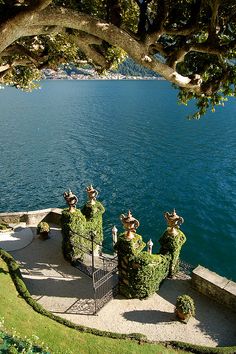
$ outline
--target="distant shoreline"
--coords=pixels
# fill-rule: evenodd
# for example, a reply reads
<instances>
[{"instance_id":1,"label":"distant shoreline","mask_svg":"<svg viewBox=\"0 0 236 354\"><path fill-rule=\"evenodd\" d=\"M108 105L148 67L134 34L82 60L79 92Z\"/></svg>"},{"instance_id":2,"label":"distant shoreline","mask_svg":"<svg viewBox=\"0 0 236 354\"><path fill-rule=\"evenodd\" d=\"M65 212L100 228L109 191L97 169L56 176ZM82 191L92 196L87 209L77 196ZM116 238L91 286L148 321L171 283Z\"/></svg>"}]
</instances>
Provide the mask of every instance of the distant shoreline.
<instances>
[{"instance_id":1,"label":"distant shoreline","mask_svg":"<svg viewBox=\"0 0 236 354\"><path fill-rule=\"evenodd\" d=\"M109 72L105 75L99 76L95 70L91 69L84 69L81 73L77 73L73 71L70 73L68 73L64 70L60 69L56 71L51 69L45 69L43 72L43 79L50 80L105 80L166 80L162 77L156 76L148 76L124 75L119 73L115 73Z\"/></svg>"},{"instance_id":2,"label":"distant shoreline","mask_svg":"<svg viewBox=\"0 0 236 354\"><path fill-rule=\"evenodd\" d=\"M137 77L119 78L104 78L106 77L96 78L93 77L89 78L73 78L69 76L70 77L45 77L41 80L60 81L64 80L73 81L157 81L166 81L166 79L162 77Z\"/></svg>"}]
</instances>

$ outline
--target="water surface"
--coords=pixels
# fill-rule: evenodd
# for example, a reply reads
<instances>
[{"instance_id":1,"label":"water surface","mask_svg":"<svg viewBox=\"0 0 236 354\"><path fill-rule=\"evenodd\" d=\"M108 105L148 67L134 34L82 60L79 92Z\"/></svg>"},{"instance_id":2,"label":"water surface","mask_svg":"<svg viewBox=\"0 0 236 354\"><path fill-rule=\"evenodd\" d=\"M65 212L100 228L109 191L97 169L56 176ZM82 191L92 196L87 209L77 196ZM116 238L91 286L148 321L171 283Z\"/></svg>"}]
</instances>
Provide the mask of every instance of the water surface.
<instances>
[{"instance_id":1,"label":"water surface","mask_svg":"<svg viewBox=\"0 0 236 354\"><path fill-rule=\"evenodd\" d=\"M189 121L185 117L193 111L193 107L177 106L176 101L176 93L167 82L159 81L44 81L41 89L28 94L9 88L0 91L1 118L0 139L1 143L0 160L1 181L0 190L0 211L16 211L65 206L62 193L70 187L79 197L81 206L86 199L85 187L91 183L100 191L100 200L106 205L106 213L104 222L107 244L111 241L110 230L114 223L122 231L119 215L131 209L134 216L140 220L141 225L138 231L146 241L151 237L154 243L154 252L158 249L158 240L165 228L163 212L170 211L175 207L177 211L186 220L181 229L186 233L188 240L183 249L182 258L193 265L201 264L230 278L236 279L236 215L236 146L235 117L236 109L235 100L230 101L224 108L218 108L216 113L207 115L199 121Z\"/></svg>"}]
</instances>

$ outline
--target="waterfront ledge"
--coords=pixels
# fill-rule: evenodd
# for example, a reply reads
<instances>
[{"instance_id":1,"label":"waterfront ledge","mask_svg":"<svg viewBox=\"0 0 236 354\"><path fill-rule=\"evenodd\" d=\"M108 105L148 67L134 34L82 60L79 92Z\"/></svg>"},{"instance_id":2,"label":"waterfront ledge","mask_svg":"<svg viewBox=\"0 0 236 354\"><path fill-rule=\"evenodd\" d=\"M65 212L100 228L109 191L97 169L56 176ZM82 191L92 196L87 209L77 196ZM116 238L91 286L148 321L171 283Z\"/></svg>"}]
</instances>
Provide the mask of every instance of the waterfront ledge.
<instances>
[{"instance_id":1,"label":"waterfront ledge","mask_svg":"<svg viewBox=\"0 0 236 354\"><path fill-rule=\"evenodd\" d=\"M193 270L191 277L191 282L193 287L199 292L213 299L219 303L224 305L236 312L236 283L226 278L221 276L214 272L200 265Z\"/></svg>"}]
</instances>

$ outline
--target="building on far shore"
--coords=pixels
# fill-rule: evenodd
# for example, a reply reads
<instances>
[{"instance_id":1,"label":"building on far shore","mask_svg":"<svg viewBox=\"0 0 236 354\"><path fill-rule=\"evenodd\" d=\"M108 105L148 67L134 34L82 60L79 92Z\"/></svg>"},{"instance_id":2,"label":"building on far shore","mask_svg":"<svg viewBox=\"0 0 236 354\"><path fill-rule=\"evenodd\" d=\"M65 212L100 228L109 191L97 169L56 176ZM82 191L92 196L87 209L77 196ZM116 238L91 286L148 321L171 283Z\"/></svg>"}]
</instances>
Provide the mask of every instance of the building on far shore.
<instances>
[{"instance_id":1,"label":"building on far shore","mask_svg":"<svg viewBox=\"0 0 236 354\"><path fill-rule=\"evenodd\" d=\"M74 71L71 71L70 73L60 68L58 70L48 69L44 69L43 72L43 79L60 80L165 80L161 77L152 76L130 75L124 75L119 73L107 72L108 73L104 75L100 75L93 69L80 69L78 73Z\"/></svg>"}]
</instances>

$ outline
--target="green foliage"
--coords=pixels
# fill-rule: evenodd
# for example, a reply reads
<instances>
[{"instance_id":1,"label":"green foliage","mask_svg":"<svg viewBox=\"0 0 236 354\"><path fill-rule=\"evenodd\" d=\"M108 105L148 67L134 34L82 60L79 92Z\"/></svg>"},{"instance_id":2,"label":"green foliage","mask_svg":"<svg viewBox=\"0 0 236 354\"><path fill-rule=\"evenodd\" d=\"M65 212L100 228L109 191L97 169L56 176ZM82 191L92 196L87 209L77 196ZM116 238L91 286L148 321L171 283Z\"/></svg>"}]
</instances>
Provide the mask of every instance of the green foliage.
<instances>
[{"instance_id":1,"label":"green foliage","mask_svg":"<svg viewBox=\"0 0 236 354\"><path fill-rule=\"evenodd\" d=\"M48 233L50 232L50 227L48 223L46 222L40 222L37 226L37 234Z\"/></svg>"},{"instance_id":2,"label":"green foliage","mask_svg":"<svg viewBox=\"0 0 236 354\"><path fill-rule=\"evenodd\" d=\"M19 65L15 67L12 71L9 71L4 78L4 84L16 87L16 88L21 89L25 91L31 91L34 89L39 88L39 85L36 83L42 79L42 75L41 71L34 67L32 67L28 66L28 67Z\"/></svg>"},{"instance_id":3,"label":"green foliage","mask_svg":"<svg viewBox=\"0 0 236 354\"><path fill-rule=\"evenodd\" d=\"M156 292L159 288L161 283L165 279L168 274L169 268L169 262L170 260L168 256L156 255L151 255L146 252L142 252L137 258L137 256L132 259L132 265L129 274L129 283L130 297L144 298L148 297Z\"/></svg>"},{"instance_id":4,"label":"green foliage","mask_svg":"<svg viewBox=\"0 0 236 354\"><path fill-rule=\"evenodd\" d=\"M167 343L166 343L175 348L180 350L184 350L188 351L192 353L199 354L235 354L236 352L236 346L228 347L215 347L215 348L198 345L187 343L175 341L171 341Z\"/></svg>"},{"instance_id":5,"label":"green foliage","mask_svg":"<svg viewBox=\"0 0 236 354\"><path fill-rule=\"evenodd\" d=\"M201 75L203 81L202 84L202 88L200 93L195 93L183 88L179 88L178 99L181 104L187 105L190 100L194 100L198 111L188 117L190 118L198 119L209 111L215 112L215 106L223 106L230 96L236 96L236 71L235 62L230 60L231 54L234 59L236 53L233 54L231 50L229 54L229 59L205 53L201 53L191 52L186 55L184 62L178 64L178 71L184 75L190 75L195 72Z\"/></svg>"},{"instance_id":6,"label":"green foliage","mask_svg":"<svg viewBox=\"0 0 236 354\"><path fill-rule=\"evenodd\" d=\"M108 62L112 63L110 67L110 69L114 70L118 69L119 65L127 58L127 55L125 51L119 48L112 46L113 47L109 47L106 52L106 58Z\"/></svg>"},{"instance_id":7,"label":"green foliage","mask_svg":"<svg viewBox=\"0 0 236 354\"><path fill-rule=\"evenodd\" d=\"M59 33L57 34L53 34L45 36L36 37L34 45L35 46L41 45L43 49L47 51L47 67L53 69L57 69L60 64L75 63L75 65L80 58L78 51L78 48L74 40L72 35L64 33Z\"/></svg>"},{"instance_id":8,"label":"green foliage","mask_svg":"<svg viewBox=\"0 0 236 354\"><path fill-rule=\"evenodd\" d=\"M29 339L24 339L24 340L15 335L11 335L6 333L7 332L0 331L0 340L1 338L0 345L0 353L16 354L21 353L29 354L38 353L47 354L48 352L43 350L42 348L37 345L34 345L32 341Z\"/></svg>"},{"instance_id":9,"label":"green foliage","mask_svg":"<svg viewBox=\"0 0 236 354\"><path fill-rule=\"evenodd\" d=\"M180 311L185 315L195 316L195 307L194 300L188 295L184 294L177 297L176 304L176 309Z\"/></svg>"},{"instance_id":10,"label":"green foliage","mask_svg":"<svg viewBox=\"0 0 236 354\"><path fill-rule=\"evenodd\" d=\"M173 237L166 231L160 239L161 247L160 254L154 255L147 252L142 252L145 245L140 235L136 234L133 239L129 240L126 239L125 234L120 235L114 248L117 252L118 256L119 280L119 292L128 298L145 298L156 292L159 288L163 280L168 276L173 276L178 272L179 256L181 248L186 239L185 235L179 230L178 235Z\"/></svg>"},{"instance_id":11,"label":"green foliage","mask_svg":"<svg viewBox=\"0 0 236 354\"><path fill-rule=\"evenodd\" d=\"M72 262L78 258L83 260L84 252L79 246L82 245L87 251L89 248L89 242L84 238L87 236L86 223L86 217L82 214L80 210L76 209L74 213L70 213L67 208L66 210L63 210L61 220L63 240L62 243L62 248L65 259L66 259Z\"/></svg>"},{"instance_id":12,"label":"green foliage","mask_svg":"<svg viewBox=\"0 0 236 354\"><path fill-rule=\"evenodd\" d=\"M168 274L169 270L170 256L156 255L150 255L148 252L141 252L145 246L141 236L136 234L132 240L128 240L125 238L125 234L121 234L115 246L118 256L119 280L119 292L128 298L137 298L141 299L149 296L159 289L160 284Z\"/></svg>"},{"instance_id":13,"label":"green foliage","mask_svg":"<svg viewBox=\"0 0 236 354\"><path fill-rule=\"evenodd\" d=\"M90 232L94 232L95 236L94 241L99 244L101 244L103 240L103 223L102 216L105 211L105 209L102 204L98 201L95 201L95 204L91 206L89 202L84 205L81 210L82 214L86 217L86 231L89 236Z\"/></svg>"},{"instance_id":14,"label":"green foliage","mask_svg":"<svg viewBox=\"0 0 236 354\"><path fill-rule=\"evenodd\" d=\"M72 262L78 259L83 260L84 254L92 251L92 245L90 236L92 231L95 235L94 240L97 244L101 244L103 239L102 216L105 210L100 202L96 201L92 206L88 203L80 210L76 209L74 213L70 213L67 209L62 212L62 216L61 220L62 228L63 241L62 246L64 257L68 260Z\"/></svg>"},{"instance_id":15,"label":"green foliage","mask_svg":"<svg viewBox=\"0 0 236 354\"><path fill-rule=\"evenodd\" d=\"M169 272L168 276L172 277L178 272L179 268L179 257L181 249L183 245L186 241L186 237L182 231L178 229L178 235L170 235L167 230L164 234L163 234L159 240L159 242L161 246L160 250L160 254L165 255L170 255L171 259L170 261Z\"/></svg>"},{"instance_id":16,"label":"green foliage","mask_svg":"<svg viewBox=\"0 0 236 354\"><path fill-rule=\"evenodd\" d=\"M0 223L0 231L4 231L6 230L13 229L6 223Z\"/></svg>"},{"instance_id":17,"label":"green foliage","mask_svg":"<svg viewBox=\"0 0 236 354\"><path fill-rule=\"evenodd\" d=\"M134 255L139 255L146 245L143 241L141 235L135 234L133 239L130 241L126 239L125 234L124 232L123 234L119 235L117 242L114 247L114 248L118 253L121 257L125 257L129 255L133 256Z\"/></svg>"}]
</instances>

